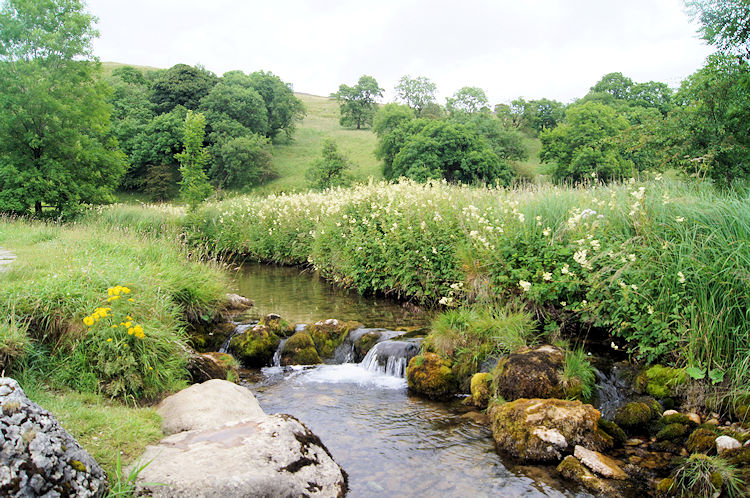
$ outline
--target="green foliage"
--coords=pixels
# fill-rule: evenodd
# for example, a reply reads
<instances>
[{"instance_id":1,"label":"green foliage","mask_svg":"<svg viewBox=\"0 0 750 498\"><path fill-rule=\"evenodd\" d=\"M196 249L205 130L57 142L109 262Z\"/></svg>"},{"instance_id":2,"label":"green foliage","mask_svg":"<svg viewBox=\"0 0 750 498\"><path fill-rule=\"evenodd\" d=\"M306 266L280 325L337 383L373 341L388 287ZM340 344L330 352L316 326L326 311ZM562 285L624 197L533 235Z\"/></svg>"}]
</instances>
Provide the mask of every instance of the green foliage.
<instances>
[{"instance_id":1,"label":"green foliage","mask_svg":"<svg viewBox=\"0 0 750 498\"><path fill-rule=\"evenodd\" d=\"M143 192L153 201L165 201L174 197L176 192L177 176L173 166L168 164L150 165L143 181Z\"/></svg>"},{"instance_id":2,"label":"green foliage","mask_svg":"<svg viewBox=\"0 0 750 498\"><path fill-rule=\"evenodd\" d=\"M258 71L249 75L250 84L263 98L267 113L268 130L267 137L273 139L283 130L287 138L291 138L295 130L297 122L301 121L305 114L305 108L302 102L293 94L291 84L285 83L277 76L270 72Z\"/></svg>"},{"instance_id":3,"label":"green foliage","mask_svg":"<svg viewBox=\"0 0 750 498\"><path fill-rule=\"evenodd\" d=\"M564 122L553 129L543 131L540 135L542 145L540 156L543 161L553 163L553 176L559 180L570 180L577 182L593 177L606 180L628 176L634 172L635 165L624 157L612 139L630 127L628 121L617 113L614 108L595 102L587 102L569 107L566 112Z\"/></svg>"},{"instance_id":4,"label":"green foliage","mask_svg":"<svg viewBox=\"0 0 750 498\"><path fill-rule=\"evenodd\" d=\"M0 134L4 138L0 142L0 211L24 214L32 207L38 217L46 206L52 206L58 214L73 210L82 202L103 202L111 199L111 193L124 171L124 160L109 132L109 108L106 103L107 86L96 79L99 64L87 60L91 55L91 40L97 35L92 26L93 17L85 11L82 3L76 0L42 1L15 0L3 2L0 12Z\"/></svg>"},{"instance_id":5,"label":"green foliage","mask_svg":"<svg viewBox=\"0 0 750 498\"><path fill-rule=\"evenodd\" d=\"M511 173L508 165L500 160L486 142L464 125L440 120L436 120L425 124L419 132L411 136L407 136L395 156L387 177L397 178L402 176L420 181L443 179L453 183L458 182L473 184L484 182L489 183L497 182L504 185L509 183ZM400 138L405 135L405 128L399 127L390 134ZM385 136L381 141L385 143L391 138Z\"/></svg>"},{"instance_id":6,"label":"green foliage","mask_svg":"<svg viewBox=\"0 0 750 498\"><path fill-rule=\"evenodd\" d=\"M403 123L414 119L414 113L409 107L393 103L389 103L380 107L376 113L374 119L373 130L380 138L390 133Z\"/></svg>"},{"instance_id":7,"label":"green foliage","mask_svg":"<svg viewBox=\"0 0 750 498\"><path fill-rule=\"evenodd\" d=\"M267 112L264 100L258 92L251 88L219 81L201 101L200 106L201 111L204 112L212 126L214 122L228 120L240 125L249 132L265 135L269 129Z\"/></svg>"},{"instance_id":8,"label":"green foliage","mask_svg":"<svg viewBox=\"0 0 750 498\"><path fill-rule=\"evenodd\" d=\"M399 81L395 88L397 98L415 111L417 117L421 117L424 110L431 104L435 104L436 99L435 94L437 90L436 85L426 77L420 76L412 78L408 75L404 75Z\"/></svg>"},{"instance_id":9,"label":"green foliage","mask_svg":"<svg viewBox=\"0 0 750 498\"><path fill-rule=\"evenodd\" d=\"M219 187L226 187L236 189L246 189L254 185L261 184L275 176L275 171L273 167L269 139L259 135L252 134L235 138L221 137L212 147L213 162L209 172L210 176Z\"/></svg>"},{"instance_id":10,"label":"green foliage","mask_svg":"<svg viewBox=\"0 0 750 498\"><path fill-rule=\"evenodd\" d=\"M506 125L499 119L487 113L476 113L461 121L469 128L473 128L479 136L483 137L495 153L501 160L512 161L521 161L527 159L529 154L524 143L524 138L522 134L513 128Z\"/></svg>"},{"instance_id":11,"label":"green foliage","mask_svg":"<svg viewBox=\"0 0 750 498\"><path fill-rule=\"evenodd\" d=\"M735 54L745 59L750 60L750 16L750 4L744 0L694 0L685 2L694 20L699 21L702 25L699 30L704 40L723 51Z\"/></svg>"},{"instance_id":12,"label":"green foliage","mask_svg":"<svg viewBox=\"0 0 750 498\"><path fill-rule=\"evenodd\" d=\"M174 155L180 163L180 172L182 176L180 184L180 195L188 204L192 210L210 195L212 190L204 169L208 159L208 150L204 148L203 144L205 125L205 116L200 113L196 114L189 110L185 119L183 152Z\"/></svg>"},{"instance_id":13,"label":"green foliage","mask_svg":"<svg viewBox=\"0 0 750 498\"><path fill-rule=\"evenodd\" d=\"M589 357L583 349L576 349L571 351L566 351L565 355L562 378L562 382L567 396L574 399L579 399L585 402L590 401L593 397L596 380L596 376L594 368L590 362Z\"/></svg>"},{"instance_id":14,"label":"green foliage","mask_svg":"<svg viewBox=\"0 0 750 498\"><path fill-rule=\"evenodd\" d=\"M218 79L214 74L200 67L195 67L182 64L178 64L165 71L160 72L151 86L151 93L150 100L154 104L156 113L166 113L178 106L182 106L189 110L197 110L201 101L217 83Z\"/></svg>"},{"instance_id":15,"label":"green foliage","mask_svg":"<svg viewBox=\"0 0 750 498\"><path fill-rule=\"evenodd\" d=\"M12 309L0 322L0 366L1 364L0 373L6 369L9 371L20 361L25 357L30 347L30 341L27 333L28 323L19 323L18 319L14 314Z\"/></svg>"},{"instance_id":16,"label":"green foliage","mask_svg":"<svg viewBox=\"0 0 750 498\"><path fill-rule=\"evenodd\" d=\"M543 99L526 101L522 98L514 100L510 105L498 105L495 109L497 115L506 125L527 130L535 135L546 129L550 129L554 128L563 120L565 112L565 105L555 100Z\"/></svg>"},{"instance_id":17,"label":"green foliage","mask_svg":"<svg viewBox=\"0 0 750 498\"><path fill-rule=\"evenodd\" d=\"M462 87L451 97L447 99L446 108L451 115L466 113L467 114L472 114L480 112L489 112L489 102L484 91L480 88L476 87Z\"/></svg>"},{"instance_id":18,"label":"green foliage","mask_svg":"<svg viewBox=\"0 0 750 498\"><path fill-rule=\"evenodd\" d=\"M351 172L352 167L350 161L347 156L340 152L335 142L331 139L326 139L323 144L322 157L313 162L307 171L306 176L309 186L314 189L322 190L333 187L350 185L352 181Z\"/></svg>"},{"instance_id":19,"label":"green foliage","mask_svg":"<svg viewBox=\"0 0 750 498\"><path fill-rule=\"evenodd\" d=\"M340 122L342 126L353 126L358 130L365 126L372 125L374 116L377 109L376 98L382 97L383 89L379 87L377 81L371 76L364 75L359 78L357 85L351 87L344 84L340 85L338 92L331 95L340 103Z\"/></svg>"},{"instance_id":20,"label":"green foliage","mask_svg":"<svg viewBox=\"0 0 750 498\"><path fill-rule=\"evenodd\" d=\"M742 496L744 483L740 477L737 469L721 457L712 456L696 453L687 458L677 469L672 476L673 482L668 491L679 496L712 496L720 494L731 498Z\"/></svg>"}]
</instances>

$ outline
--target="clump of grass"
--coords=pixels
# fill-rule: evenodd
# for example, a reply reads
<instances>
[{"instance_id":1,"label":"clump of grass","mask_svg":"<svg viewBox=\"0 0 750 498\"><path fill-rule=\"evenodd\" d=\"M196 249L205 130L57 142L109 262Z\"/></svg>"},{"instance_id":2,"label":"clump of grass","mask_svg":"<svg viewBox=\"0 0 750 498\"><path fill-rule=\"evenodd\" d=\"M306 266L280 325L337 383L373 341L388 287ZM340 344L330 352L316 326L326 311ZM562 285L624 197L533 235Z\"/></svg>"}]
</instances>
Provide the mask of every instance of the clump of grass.
<instances>
[{"instance_id":1,"label":"clump of grass","mask_svg":"<svg viewBox=\"0 0 750 498\"><path fill-rule=\"evenodd\" d=\"M579 399L586 402L591 400L593 396L596 378L594 367L591 364L588 356L584 350L579 348L565 353L562 379L562 383L566 393L569 398Z\"/></svg>"},{"instance_id":2,"label":"clump of grass","mask_svg":"<svg viewBox=\"0 0 750 498\"><path fill-rule=\"evenodd\" d=\"M744 483L735 467L719 456L710 456L697 453L692 455L681 464L674 473L672 486L668 490L678 496L716 496L720 494L732 498L744 495L742 489Z\"/></svg>"},{"instance_id":3,"label":"clump of grass","mask_svg":"<svg viewBox=\"0 0 750 498\"><path fill-rule=\"evenodd\" d=\"M7 316L0 318L0 375L6 369L10 371L14 364L23 359L30 347L26 323L19 323L11 309Z\"/></svg>"},{"instance_id":4,"label":"clump of grass","mask_svg":"<svg viewBox=\"0 0 750 498\"><path fill-rule=\"evenodd\" d=\"M461 379L465 379L477 372L481 363L488 358L496 357L535 343L536 338L535 333L536 323L532 316L525 312L514 312L507 309L482 306L467 307L450 309L437 316L431 324L431 331L423 343L423 348L437 353L446 358L451 358L454 364L454 371Z\"/></svg>"}]
</instances>

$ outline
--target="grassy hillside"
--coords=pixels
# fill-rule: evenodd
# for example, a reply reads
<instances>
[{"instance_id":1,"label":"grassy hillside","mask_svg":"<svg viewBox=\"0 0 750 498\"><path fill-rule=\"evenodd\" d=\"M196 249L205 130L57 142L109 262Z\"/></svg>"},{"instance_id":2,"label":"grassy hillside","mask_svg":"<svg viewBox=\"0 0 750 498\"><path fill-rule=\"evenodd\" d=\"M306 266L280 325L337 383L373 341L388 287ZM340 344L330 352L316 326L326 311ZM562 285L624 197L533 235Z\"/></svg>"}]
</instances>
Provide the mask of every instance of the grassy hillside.
<instances>
[{"instance_id":1,"label":"grassy hillside","mask_svg":"<svg viewBox=\"0 0 750 498\"><path fill-rule=\"evenodd\" d=\"M370 177L377 179L382 178L382 167L375 157L376 135L370 130L354 130L342 128L339 122L339 107L335 100L330 98L297 93L296 96L301 99L306 108L307 114L303 122L298 126L292 142L274 145L273 150L274 164L280 177L257 190L264 193L280 191L298 191L306 189L305 172L312 161L320 156L323 139L330 136L337 142L339 149L349 157L355 166L353 171L355 178L365 180Z\"/></svg>"},{"instance_id":2,"label":"grassy hillside","mask_svg":"<svg viewBox=\"0 0 750 498\"><path fill-rule=\"evenodd\" d=\"M155 71L161 69L156 67L141 65L127 64L116 62L101 62L103 75L107 77L111 76L112 72L116 69L122 67L128 66L133 67L140 70L144 72Z\"/></svg>"}]
</instances>

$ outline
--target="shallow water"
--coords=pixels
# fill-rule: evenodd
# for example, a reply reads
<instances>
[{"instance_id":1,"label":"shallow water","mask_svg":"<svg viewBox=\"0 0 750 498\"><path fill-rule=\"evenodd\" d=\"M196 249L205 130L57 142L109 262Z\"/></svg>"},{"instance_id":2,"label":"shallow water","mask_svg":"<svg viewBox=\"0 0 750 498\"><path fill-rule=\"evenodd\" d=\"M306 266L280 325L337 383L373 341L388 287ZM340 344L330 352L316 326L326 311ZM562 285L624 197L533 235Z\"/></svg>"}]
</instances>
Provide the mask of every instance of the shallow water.
<instances>
[{"instance_id":1,"label":"shallow water","mask_svg":"<svg viewBox=\"0 0 750 498\"><path fill-rule=\"evenodd\" d=\"M255 374L246 383L267 413L288 413L298 418L320 437L338 463L349 473L350 497L417 496L450 496L471 497L494 496L589 496L561 481L551 466L517 466L497 455L490 431L470 414L464 414L445 403L430 401L408 394L405 379L366 370L363 366L349 363L311 367L267 368ZM423 326L427 324L427 315L412 313L395 301L363 297L334 288L316 275L291 268L256 265L247 265L236 275L239 292L255 301L255 309L258 317L274 311L292 323L308 323L327 318L358 321L369 327L399 328L405 326Z\"/></svg>"},{"instance_id":2,"label":"shallow water","mask_svg":"<svg viewBox=\"0 0 750 498\"><path fill-rule=\"evenodd\" d=\"M414 313L411 308L391 299L366 297L334 287L314 272L307 271L303 272L294 267L289 267L255 264L246 264L234 275L239 294L246 296L256 302L253 310L258 318L268 313L277 313L291 323L309 323L330 318L358 321L369 327L395 328L400 327L425 326L428 322L427 313Z\"/></svg>"}]
</instances>

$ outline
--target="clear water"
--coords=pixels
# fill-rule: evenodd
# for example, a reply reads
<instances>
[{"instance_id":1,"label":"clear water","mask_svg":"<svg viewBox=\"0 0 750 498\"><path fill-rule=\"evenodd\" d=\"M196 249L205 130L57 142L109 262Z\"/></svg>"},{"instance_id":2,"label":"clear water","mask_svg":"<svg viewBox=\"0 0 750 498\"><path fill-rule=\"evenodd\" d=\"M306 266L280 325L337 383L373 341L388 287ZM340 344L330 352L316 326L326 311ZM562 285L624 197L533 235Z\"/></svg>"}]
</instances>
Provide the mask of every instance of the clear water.
<instances>
[{"instance_id":1,"label":"clear water","mask_svg":"<svg viewBox=\"0 0 750 498\"><path fill-rule=\"evenodd\" d=\"M486 496L588 496L559 479L552 466L518 466L496 454L490 431L475 414L465 414L446 403L427 400L408 394L405 379L366 369L359 364L348 364L290 368L270 367L256 373L244 383L255 395L266 413L288 413L298 418L320 437L338 463L349 473L350 497L421 496L481 497ZM252 265L237 276L240 293L254 300L259 314L274 312L293 322L309 322L331 317L358 320L367 326L395 328L405 324L413 326L426 324L424 315L411 315L397 303L350 295L329 286L312 274L300 274L294 269Z\"/></svg>"}]
</instances>

